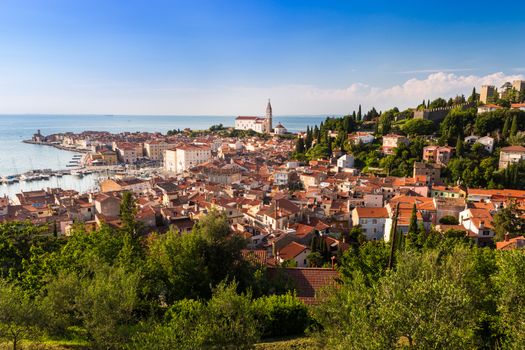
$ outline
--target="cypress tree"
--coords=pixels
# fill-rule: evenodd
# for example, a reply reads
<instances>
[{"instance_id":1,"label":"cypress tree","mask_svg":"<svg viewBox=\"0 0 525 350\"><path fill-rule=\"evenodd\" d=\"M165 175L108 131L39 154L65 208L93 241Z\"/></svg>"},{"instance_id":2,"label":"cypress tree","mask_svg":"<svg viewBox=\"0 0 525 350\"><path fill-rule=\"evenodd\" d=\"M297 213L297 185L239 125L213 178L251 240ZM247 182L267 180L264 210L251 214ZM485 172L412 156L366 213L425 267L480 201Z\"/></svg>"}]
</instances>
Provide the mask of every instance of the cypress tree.
<instances>
[{"instance_id":1,"label":"cypress tree","mask_svg":"<svg viewBox=\"0 0 525 350\"><path fill-rule=\"evenodd\" d=\"M517 119L517 115L514 115L513 118L511 127L510 132L510 136L514 136L516 135L518 130Z\"/></svg>"},{"instance_id":2,"label":"cypress tree","mask_svg":"<svg viewBox=\"0 0 525 350\"><path fill-rule=\"evenodd\" d=\"M507 134L509 133L510 123L510 118L506 116L502 132L502 136L505 140L509 135Z\"/></svg>"},{"instance_id":3,"label":"cypress tree","mask_svg":"<svg viewBox=\"0 0 525 350\"><path fill-rule=\"evenodd\" d=\"M295 148L295 151L300 154L304 153L305 152L305 148L304 141L302 137L298 137Z\"/></svg>"},{"instance_id":4,"label":"cypress tree","mask_svg":"<svg viewBox=\"0 0 525 350\"><path fill-rule=\"evenodd\" d=\"M411 215L408 231L409 234L413 234L413 235L417 234L418 229L417 222L417 208L415 203L414 203Z\"/></svg>"},{"instance_id":5,"label":"cypress tree","mask_svg":"<svg viewBox=\"0 0 525 350\"><path fill-rule=\"evenodd\" d=\"M358 121L357 120L356 114L355 109L352 114L352 118L354 121Z\"/></svg>"},{"instance_id":6,"label":"cypress tree","mask_svg":"<svg viewBox=\"0 0 525 350\"><path fill-rule=\"evenodd\" d=\"M456 154L458 157L462 157L463 153L463 141L459 135L458 136L456 146Z\"/></svg>"},{"instance_id":7,"label":"cypress tree","mask_svg":"<svg viewBox=\"0 0 525 350\"><path fill-rule=\"evenodd\" d=\"M359 105L357 115L357 121L361 121L362 119L362 109L361 105Z\"/></svg>"},{"instance_id":8,"label":"cypress tree","mask_svg":"<svg viewBox=\"0 0 525 350\"><path fill-rule=\"evenodd\" d=\"M311 251L312 252L316 252L318 249L317 237L318 236L314 235L311 241L310 247Z\"/></svg>"},{"instance_id":9,"label":"cypress tree","mask_svg":"<svg viewBox=\"0 0 525 350\"><path fill-rule=\"evenodd\" d=\"M308 127L307 128L307 132L305 142L305 147L306 149L310 149L312 145L313 139L313 130Z\"/></svg>"},{"instance_id":10,"label":"cypress tree","mask_svg":"<svg viewBox=\"0 0 525 350\"><path fill-rule=\"evenodd\" d=\"M472 93L469 99L469 102L476 102L477 100L477 96L476 89L477 88L473 87Z\"/></svg>"}]
</instances>

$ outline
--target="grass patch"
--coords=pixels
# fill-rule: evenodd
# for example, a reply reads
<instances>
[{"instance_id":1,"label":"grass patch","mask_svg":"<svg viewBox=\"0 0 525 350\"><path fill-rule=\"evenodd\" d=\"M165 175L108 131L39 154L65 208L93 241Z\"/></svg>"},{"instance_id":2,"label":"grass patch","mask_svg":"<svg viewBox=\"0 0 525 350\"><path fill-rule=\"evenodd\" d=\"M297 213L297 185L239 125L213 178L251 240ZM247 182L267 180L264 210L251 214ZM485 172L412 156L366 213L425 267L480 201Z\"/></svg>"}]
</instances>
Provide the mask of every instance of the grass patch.
<instances>
[{"instance_id":1,"label":"grass patch","mask_svg":"<svg viewBox=\"0 0 525 350\"><path fill-rule=\"evenodd\" d=\"M294 338L267 339L263 342L256 344L256 350L314 350L321 349L317 344L314 339L307 337L298 337Z\"/></svg>"}]
</instances>

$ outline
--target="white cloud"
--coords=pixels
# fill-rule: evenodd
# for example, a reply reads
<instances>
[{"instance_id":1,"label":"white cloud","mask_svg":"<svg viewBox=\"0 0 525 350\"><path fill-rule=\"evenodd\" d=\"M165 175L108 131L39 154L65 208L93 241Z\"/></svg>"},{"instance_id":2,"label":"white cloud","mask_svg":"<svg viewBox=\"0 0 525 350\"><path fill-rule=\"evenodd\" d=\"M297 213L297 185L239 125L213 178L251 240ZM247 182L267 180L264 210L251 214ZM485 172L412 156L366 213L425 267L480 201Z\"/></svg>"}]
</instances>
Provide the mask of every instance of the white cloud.
<instances>
[{"instance_id":1,"label":"white cloud","mask_svg":"<svg viewBox=\"0 0 525 350\"><path fill-rule=\"evenodd\" d=\"M506 81L523 79L523 75L507 75L501 72L483 76L469 75L459 75L448 72L438 72L421 79L412 78L401 84L388 87L379 87L361 83L355 83L343 88L323 88L312 85L285 85L270 87L238 86L220 86L204 88L176 86L156 86L152 88L145 88L138 84L97 84L93 87L88 84L79 84L66 87L56 86L44 88L10 85L0 86L0 113L79 113L118 114L168 114L191 115L228 115L263 114L267 98L271 98L275 113L279 115L302 114L341 114L351 112L361 103L364 109L375 107L382 110L396 106L402 109L419 104L421 100L442 97L452 97L458 94L469 95L473 87L479 88L482 84L493 84L499 87Z\"/></svg>"}]
</instances>

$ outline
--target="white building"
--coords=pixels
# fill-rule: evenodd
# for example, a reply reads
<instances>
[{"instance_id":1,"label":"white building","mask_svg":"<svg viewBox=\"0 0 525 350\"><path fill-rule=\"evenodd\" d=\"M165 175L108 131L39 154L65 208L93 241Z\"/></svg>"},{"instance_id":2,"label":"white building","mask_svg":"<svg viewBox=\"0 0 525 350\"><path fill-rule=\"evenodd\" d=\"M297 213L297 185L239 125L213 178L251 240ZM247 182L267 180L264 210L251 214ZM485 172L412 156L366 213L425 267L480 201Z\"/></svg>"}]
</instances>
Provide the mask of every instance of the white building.
<instances>
[{"instance_id":1,"label":"white building","mask_svg":"<svg viewBox=\"0 0 525 350\"><path fill-rule=\"evenodd\" d=\"M167 172L176 173L177 171L177 154L176 149L169 149L164 151L164 168Z\"/></svg>"},{"instance_id":2,"label":"white building","mask_svg":"<svg viewBox=\"0 0 525 350\"><path fill-rule=\"evenodd\" d=\"M507 168L511 164L515 164L525 160L525 147L521 146L511 146L500 149L499 169L503 169Z\"/></svg>"},{"instance_id":3,"label":"white building","mask_svg":"<svg viewBox=\"0 0 525 350\"><path fill-rule=\"evenodd\" d=\"M354 133L349 135L348 137L349 141L355 144L360 143L365 144L373 142L375 138L372 133L368 132L356 132Z\"/></svg>"},{"instance_id":4,"label":"white building","mask_svg":"<svg viewBox=\"0 0 525 350\"><path fill-rule=\"evenodd\" d=\"M389 135L384 135L383 138L382 150L384 154L393 154L395 148L399 147L400 144L403 143L407 145L409 144L409 142L408 138L402 135L392 134L387 134Z\"/></svg>"},{"instance_id":5,"label":"white building","mask_svg":"<svg viewBox=\"0 0 525 350\"><path fill-rule=\"evenodd\" d=\"M282 170L280 171L276 171L274 174L274 185L281 186L287 186L289 183L289 175L288 171Z\"/></svg>"},{"instance_id":6,"label":"white building","mask_svg":"<svg viewBox=\"0 0 525 350\"><path fill-rule=\"evenodd\" d=\"M385 224L388 217L388 213L387 209L383 207L378 208L356 207L352 212L352 225L355 226L360 225L367 240L376 240L383 239L385 230Z\"/></svg>"},{"instance_id":7,"label":"white building","mask_svg":"<svg viewBox=\"0 0 525 350\"><path fill-rule=\"evenodd\" d=\"M292 241L287 245L282 248L277 254L276 260L280 263L287 261L295 261L297 267L307 267L308 263L307 258L311 251L308 247L299 243Z\"/></svg>"},{"instance_id":8,"label":"white building","mask_svg":"<svg viewBox=\"0 0 525 350\"><path fill-rule=\"evenodd\" d=\"M206 162L212 159L210 147L205 145L190 144L188 145L178 146L176 149L166 150L164 154L164 169L169 172L180 173Z\"/></svg>"},{"instance_id":9,"label":"white building","mask_svg":"<svg viewBox=\"0 0 525 350\"><path fill-rule=\"evenodd\" d=\"M340 168L344 169L347 168L353 168L354 166L354 159L353 155L346 154L338 158L337 163L337 167Z\"/></svg>"},{"instance_id":10,"label":"white building","mask_svg":"<svg viewBox=\"0 0 525 350\"><path fill-rule=\"evenodd\" d=\"M489 136L483 136L485 137L480 137L476 142L483 145L485 150L490 153L492 153L494 146L494 138L493 138Z\"/></svg>"},{"instance_id":11,"label":"white building","mask_svg":"<svg viewBox=\"0 0 525 350\"><path fill-rule=\"evenodd\" d=\"M500 109L502 109L502 107L494 104L487 104L479 106L477 110L478 114L490 112Z\"/></svg>"},{"instance_id":12,"label":"white building","mask_svg":"<svg viewBox=\"0 0 525 350\"><path fill-rule=\"evenodd\" d=\"M163 160L165 151L171 146L173 146L168 143L164 141L153 140L144 143L144 155L150 159L153 160Z\"/></svg>"},{"instance_id":13,"label":"white building","mask_svg":"<svg viewBox=\"0 0 525 350\"><path fill-rule=\"evenodd\" d=\"M475 242L480 246L484 246L490 243L495 238L495 231L492 224L493 218L489 210L485 209L468 208L459 213L459 224L469 231L469 237L474 238Z\"/></svg>"},{"instance_id":14,"label":"white building","mask_svg":"<svg viewBox=\"0 0 525 350\"><path fill-rule=\"evenodd\" d=\"M240 130L251 130L255 131L259 133L271 133L272 129L272 117L273 115L270 100L268 100L266 111L266 115L264 118L260 117L250 116L238 116L235 121L235 129Z\"/></svg>"},{"instance_id":15,"label":"white building","mask_svg":"<svg viewBox=\"0 0 525 350\"><path fill-rule=\"evenodd\" d=\"M274 129L274 134L278 135L282 135L287 133L287 129L280 123L278 123L278 124Z\"/></svg>"},{"instance_id":16,"label":"white building","mask_svg":"<svg viewBox=\"0 0 525 350\"><path fill-rule=\"evenodd\" d=\"M209 146L203 145L190 144L177 147L176 150L177 169L177 173L179 173L211 160L211 149Z\"/></svg>"}]
</instances>

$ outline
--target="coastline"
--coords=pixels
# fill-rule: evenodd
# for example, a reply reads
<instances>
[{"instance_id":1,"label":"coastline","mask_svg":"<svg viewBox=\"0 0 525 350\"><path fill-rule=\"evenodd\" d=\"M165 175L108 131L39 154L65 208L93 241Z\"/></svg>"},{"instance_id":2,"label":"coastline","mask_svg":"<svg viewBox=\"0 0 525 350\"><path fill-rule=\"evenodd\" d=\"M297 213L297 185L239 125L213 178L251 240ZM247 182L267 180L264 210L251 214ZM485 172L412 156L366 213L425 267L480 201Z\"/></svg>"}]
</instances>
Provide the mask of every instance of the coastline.
<instances>
[{"instance_id":1,"label":"coastline","mask_svg":"<svg viewBox=\"0 0 525 350\"><path fill-rule=\"evenodd\" d=\"M24 140L21 142L28 144L41 145L53 147L57 149L71 152L80 153L88 153L89 151L84 149L80 149L73 147L69 147L58 144L45 142L39 142L31 140Z\"/></svg>"}]
</instances>

